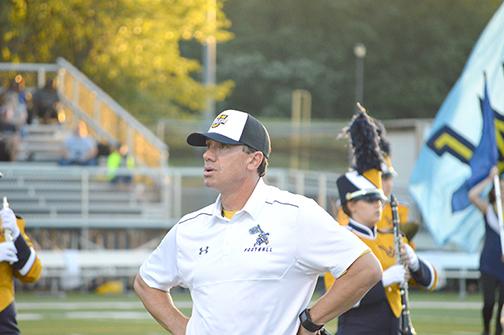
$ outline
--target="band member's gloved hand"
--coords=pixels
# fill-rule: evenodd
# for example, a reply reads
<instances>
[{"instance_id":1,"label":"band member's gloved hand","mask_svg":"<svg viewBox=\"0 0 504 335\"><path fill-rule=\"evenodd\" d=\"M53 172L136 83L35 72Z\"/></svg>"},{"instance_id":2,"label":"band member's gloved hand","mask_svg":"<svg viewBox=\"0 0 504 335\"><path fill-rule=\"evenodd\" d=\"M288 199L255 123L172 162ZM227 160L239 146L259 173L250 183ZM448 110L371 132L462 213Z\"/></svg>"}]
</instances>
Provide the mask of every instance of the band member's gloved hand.
<instances>
[{"instance_id":1,"label":"band member's gloved hand","mask_svg":"<svg viewBox=\"0 0 504 335\"><path fill-rule=\"evenodd\" d=\"M2 229L9 229L11 232L14 240L19 236L20 232L20 231L16 223L16 217L12 209L8 208L5 208L0 211L0 217L1 221Z\"/></svg>"},{"instance_id":2,"label":"band member's gloved hand","mask_svg":"<svg viewBox=\"0 0 504 335\"><path fill-rule=\"evenodd\" d=\"M382 283L384 287L390 286L391 285L395 283L403 283L406 279L406 271L402 265L398 264L396 264L383 271L382 279Z\"/></svg>"},{"instance_id":3,"label":"band member's gloved hand","mask_svg":"<svg viewBox=\"0 0 504 335\"><path fill-rule=\"evenodd\" d=\"M410 245L406 244L402 245L404 246L407 256L408 260L408 266L411 271L414 272L418 270L420 266L418 257L413 249Z\"/></svg>"},{"instance_id":4,"label":"band member's gloved hand","mask_svg":"<svg viewBox=\"0 0 504 335\"><path fill-rule=\"evenodd\" d=\"M17 252L16 247L15 247L13 242L4 242L0 243L0 262L6 261L12 264L18 261Z\"/></svg>"}]
</instances>

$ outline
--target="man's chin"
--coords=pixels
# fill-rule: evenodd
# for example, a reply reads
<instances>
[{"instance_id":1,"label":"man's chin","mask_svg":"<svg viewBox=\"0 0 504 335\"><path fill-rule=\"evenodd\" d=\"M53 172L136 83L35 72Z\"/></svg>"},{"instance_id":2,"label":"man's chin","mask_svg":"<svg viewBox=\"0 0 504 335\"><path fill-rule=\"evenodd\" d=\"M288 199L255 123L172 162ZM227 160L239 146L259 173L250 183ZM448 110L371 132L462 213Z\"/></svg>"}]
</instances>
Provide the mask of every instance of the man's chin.
<instances>
[{"instance_id":1,"label":"man's chin","mask_svg":"<svg viewBox=\"0 0 504 335\"><path fill-rule=\"evenodd\" d=\"M215 186L211 179L212 178L207 178L205 177L203 181L204 181L204 185L207 187L212 188Z\"/></svg>"}]
</instances>

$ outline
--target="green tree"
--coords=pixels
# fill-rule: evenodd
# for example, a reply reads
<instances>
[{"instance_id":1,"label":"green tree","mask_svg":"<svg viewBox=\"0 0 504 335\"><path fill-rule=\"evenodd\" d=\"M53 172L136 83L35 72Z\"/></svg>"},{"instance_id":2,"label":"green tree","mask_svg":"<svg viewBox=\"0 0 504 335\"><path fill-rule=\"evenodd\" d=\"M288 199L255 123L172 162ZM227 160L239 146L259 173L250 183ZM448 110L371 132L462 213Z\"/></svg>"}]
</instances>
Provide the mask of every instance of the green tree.
<instances>
[{"instance_id":1,"label":"green tree","mask_svg":"<svg viewBox=\"0 0 504 335\"><path fill-rule=\"evenodd\" d=\"M81 69L134 114L144 120L187 112L196 112L202 110L208 93L222 100L229 92L232 86L231 81L226 81L209 90L202 85L198 78L201 67L199 60L186 58L180 53L179 42L193 40L202 43L209 36L215 36L218 41L227 41L232 35L226 30L230 23L222 11L222 3L217 1L217 19L214 25L207 20L207 12L213 1L203 0L180 1L172 0L124 0L112 1L90 0L53 0L49 1L27 0L0 1L0 54L3 62L54 62L57 57L64 57Z\"/></svg>"},{"instance_id":2,"label":"green tree","mask_svg":"<svg viewBox=\"0 0 504 335\"><path fill-rule=\"evenodd\" d=\"M224 10L233 24L230 29L236 37L219 49L219 77L234 80L235 88L230 97L221 103L222 108L233 107L242 108L259 115L290 116L291 91L298 88L307 89L312 93L313 115L319 118L347 118L354 112L355 88L355 58L352 47L359 42L366 44L364 104L379 118L433 117L443 100L458 77L476 40L497 8L502 4L501 0L474 1L470 0L425 0L421 1L385 0L378 1L368 0L341 1L327 0L280 0L274 1L250 0L227 0Z\"/></svg>"}]
</instances>

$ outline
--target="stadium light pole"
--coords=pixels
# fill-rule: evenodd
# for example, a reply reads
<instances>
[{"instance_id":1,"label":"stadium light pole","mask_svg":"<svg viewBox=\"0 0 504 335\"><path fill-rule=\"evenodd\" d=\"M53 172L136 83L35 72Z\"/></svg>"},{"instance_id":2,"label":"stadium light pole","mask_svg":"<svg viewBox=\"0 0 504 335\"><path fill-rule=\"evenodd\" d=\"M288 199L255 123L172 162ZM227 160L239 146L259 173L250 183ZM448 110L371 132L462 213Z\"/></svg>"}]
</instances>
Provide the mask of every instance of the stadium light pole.
<instances>
[{"instance_id":1,"label":"stadium light pole","mask_svg":"<svg viewBox=\"0 0 504 335\"><path fill-rule=\"evenodd\" d=\"M211 32L206 39L204 46L204 57L203 61L204 69L204 84L207 89L210 90L215 87L216 79L216 38L215 34L216 28L216 0L208 0L207 19L207 23ZM208 93L206 99L205 118L204 122L206 127L212 121L215 115L215 102L213 94Z\"/></svg>"},{"instance_id":2,"label":"stadium light pole","mask_svg":"<svg viewBox=\"0 0 504 335\"><path fill-rule=\"evenodd\" d=\"M364 59L366 55L366 46L362 43L356 43L353 50L356 58L356 75L355 96L356 102L360 102L363 103L364 93Z\"/></svg>"}]
</instances>

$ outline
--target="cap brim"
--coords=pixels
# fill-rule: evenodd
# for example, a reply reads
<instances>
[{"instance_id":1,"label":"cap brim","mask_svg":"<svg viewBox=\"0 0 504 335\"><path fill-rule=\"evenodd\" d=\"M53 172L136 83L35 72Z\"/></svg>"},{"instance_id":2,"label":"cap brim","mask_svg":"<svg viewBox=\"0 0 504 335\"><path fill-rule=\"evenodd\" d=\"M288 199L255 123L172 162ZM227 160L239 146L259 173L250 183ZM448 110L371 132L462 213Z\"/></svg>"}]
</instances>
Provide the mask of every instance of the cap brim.
<instances>
[{"instance_id":1,"label":"cap brim","mask_svg":"<svg viewBox=\"0 0 504 335\"><path fill-rule=\"evenodd\" d=\"M186 140L189 145L196 146L206 146L206 141L209 140L213 140L220 143L226 144L237 145L241 144L241 143L232 139L217 133L191 133L187 138Z\"/></svg>"},{"instance_id":2,"label":"cap brim","mask_svg":"<svg viewBox=\"0 0 504 335\"><path fill-rule=\"evenodd\" d=\"M386 201L387 199L384 195L378 192L370 192L372 193L367 193L353 198L350 200L354 201L361 200L373 201L377 200Z\"/></svg>"}]
</instances>

